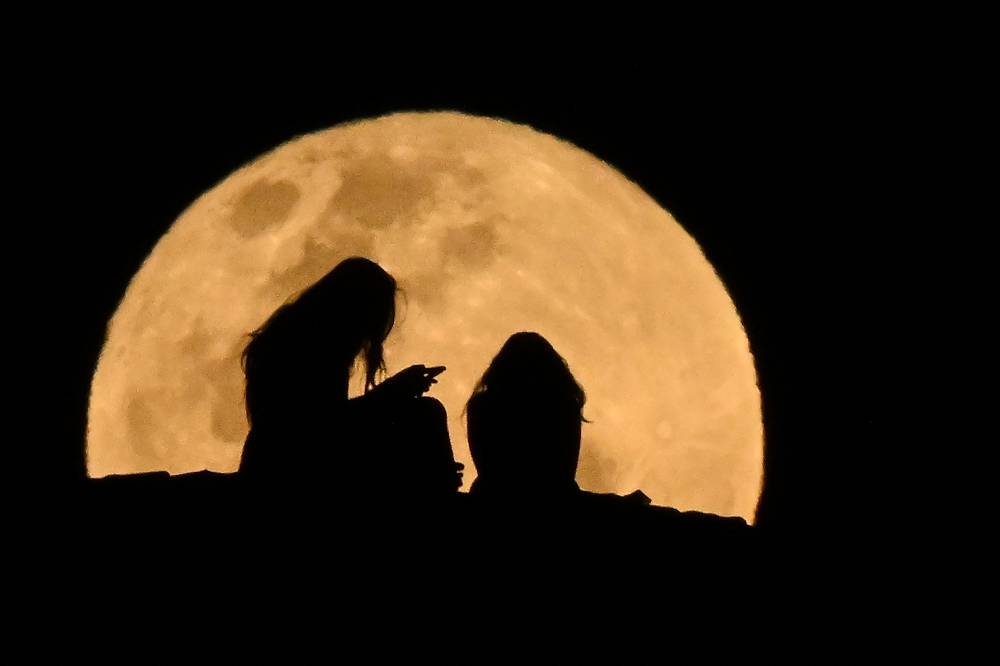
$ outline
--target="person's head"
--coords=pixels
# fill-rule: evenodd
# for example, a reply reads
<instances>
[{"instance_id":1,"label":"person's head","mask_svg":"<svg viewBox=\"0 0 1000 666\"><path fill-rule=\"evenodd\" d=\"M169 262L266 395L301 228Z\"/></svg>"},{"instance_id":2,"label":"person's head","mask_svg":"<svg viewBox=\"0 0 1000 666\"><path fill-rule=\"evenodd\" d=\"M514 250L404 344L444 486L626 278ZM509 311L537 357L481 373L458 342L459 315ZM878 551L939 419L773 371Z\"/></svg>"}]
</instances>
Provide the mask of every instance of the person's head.
<instances>
[{"instance_id":1,"label":"person's head","mask_svg":"<svg viewBox=\"0 0 1000 666\"><path fill-rule=\"evenodd\" d=\"M579 455L585 393L572 374L566 362L545 338L535 332L519 332L508 338L477 384L466 406L468 440L478 476L490 484L529 487L564 487L574 481Z\"/></svg>"},{"instance_id":2,"label":"person's head","mask_svg":"<svg viewBox=\"0 0 1000 666\"><path fill-rule=\"evenodd\" d=\"M364 354L365 370L365 389L373 388L376 373L384 370L383 345L391 330L395 319L396 280L375 262L361 257L352 257L342 261L318 281L309 287L281 309L303 336L303 341L308 340L352 360L359 354Z\"/></svg>"},{"instance_id":3,"label":"person's head","mask_svg":"<svg viewBox=\"0 0 1000 666\"><path fill-rule=\"evenodd\" d=\"M283 365L292 357L306 359L326 369L331 363L348 370L358 356L363 355L366 391L374 386L377 373L384 371L383 344L392 328L395 318L396 280L376 263L362 257L352 257L342 261L315 283L291 298L274 312L262 326L251 334L251 339L243 353L243 364L249 384L255 370Z\"/></svg>"}]
</instances>

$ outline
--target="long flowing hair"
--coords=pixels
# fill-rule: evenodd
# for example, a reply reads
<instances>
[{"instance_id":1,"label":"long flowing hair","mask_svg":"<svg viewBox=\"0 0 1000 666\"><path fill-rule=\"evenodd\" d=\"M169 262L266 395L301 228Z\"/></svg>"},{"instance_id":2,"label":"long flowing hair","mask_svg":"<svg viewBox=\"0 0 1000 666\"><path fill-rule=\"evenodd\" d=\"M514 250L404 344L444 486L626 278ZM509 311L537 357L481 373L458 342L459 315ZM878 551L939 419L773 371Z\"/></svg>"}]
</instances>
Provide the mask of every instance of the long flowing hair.
<instances>
[{"instance_id":1,"label":"long flowing hair","mask_svg":"<svg viewBox=\"0 0 1000 666\"><path fill-rule=\"evenodd\" d=\"M247 415L252 426L254 417L269 409L269 404L293 400L287 394L295 388L289 384L325 381L317 377L307 376L325 372L335 374L329 380L343 383L345 395L347 378L356 359L360 356L363 362L365 393L375 386L377 377L385 372L383 343L391 330L395 319L396 280L375 262L361 257L351 257L339 263L317 282L290 298L271 315L264 324L251 333L241 359L246 381L245 396Z\"/></svg>"}]
</instances>

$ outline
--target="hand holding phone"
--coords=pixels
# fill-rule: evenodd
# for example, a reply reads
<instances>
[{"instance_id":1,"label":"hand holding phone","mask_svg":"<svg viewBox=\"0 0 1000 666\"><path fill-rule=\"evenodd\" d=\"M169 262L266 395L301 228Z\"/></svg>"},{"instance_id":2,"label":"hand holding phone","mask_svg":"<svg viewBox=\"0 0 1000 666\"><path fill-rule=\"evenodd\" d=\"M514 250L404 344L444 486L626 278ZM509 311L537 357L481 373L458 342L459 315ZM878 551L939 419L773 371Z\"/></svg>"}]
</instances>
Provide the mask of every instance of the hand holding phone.
<instances>
[{"instance_id":1,"label":"hand holding phone","mask_svg":"<svg viewBox=\"0 0 1000 666\"><path fill-rule=\"evenodd\" d=\"M418 363L407 368L387 379L384 383L390 386L390 390L398 391L406 397L419 397L428 391L431 385L437 383L435 377L442 373L446 368L445 366L425 366Z\"/></svg>"}]
</instances>

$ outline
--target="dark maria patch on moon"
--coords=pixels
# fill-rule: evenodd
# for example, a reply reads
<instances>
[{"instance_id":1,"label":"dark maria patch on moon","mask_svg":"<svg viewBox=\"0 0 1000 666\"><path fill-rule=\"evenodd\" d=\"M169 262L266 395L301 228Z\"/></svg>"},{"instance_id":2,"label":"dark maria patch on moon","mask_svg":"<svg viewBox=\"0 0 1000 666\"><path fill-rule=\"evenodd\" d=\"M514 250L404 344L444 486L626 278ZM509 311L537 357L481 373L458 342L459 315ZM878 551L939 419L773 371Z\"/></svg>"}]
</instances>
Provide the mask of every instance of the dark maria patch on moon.
<instances>
[{"instance_id":1,"label":"dark maria patch on moon","mask_svg":"<svg viewBox=\"0 0 1000 666\"><path fill-rule=\"evenodd\" d=\"M155 422L153 405L162 404L165 397L161 392L155 391L135 392L128 400L125 411L126 415L128 439L127 444L134 457L145 465L156 464L160 457L153 442L157 427Z\"/></svg>"},{"instance_id":2,"label":"dark maria patch on moon","mask_svg":"<svg viewBox=\"0 0 1000 666\"><path fill-rule=\"evenodd\" d=\"M231 228L244 238L250 238L283 224L302 194L292 182L284 181L270 182L262 178L243 191L234 204L229 222Z\"/></svg>"},{"instance_id":3,"label":"dark maria patch on moon","mask_svg":"<svg viewBox=\"0 0 1000 666\"><path fill-rule=\"evenodd\" d=\"M423 168L403 167L386 156L380 155L363 160L345 167L342 173L342 185L331 199L328 210L343 215L367 228L376 229L385 228L397 222L406 223L412 222L417 216L417 207L420 202L433 196L435 188L433 173Z\"/></svg>"},{"instance_id":4,"label":"dark maria patch on moon","mask_svg":"<svg viewBox=\"0 0 1000 666\"><path fill-rule=\"evenodd\" d=\"M374 240L369 233L347 231L338 235L336 245L330 245L325 242L318 242L311 235L303 241L301 258L296 264L285 267L273 275L266 288L282 300L299 292L317 281L321 278L342 260L351 256L363 256L371 259L374 251Z\"/></svg>"},{"instance_id":5,"label":"dark maria patch on moon","mask_svg":"<svg viewBox=\"0 0 1000 666\"><path fill-rule=\"evenodd\" d=\"M449 228L446 231L441 243L444 265L457 265L466 269L484 269L490 266L496 259L498 252L498 243L497 222L504 220L503 216L498 214L466 226Z\"/></svg>"},{"instance_id":6,"label":"dark maria patch on moon","mask_svg":"<svg viewBox=\"0 0 1000 666\"><path fill-rule=\"evenodd\" d=\"M244 408L245 400L244 388L245 384L242 372L233 369L240 368L239 359L245 345L250 340L248 336L237 341L225 358L211 361L204 369L204 374L210 383L213 391L211 418L211 428L214 435L222 441L232 443L242 441L248 426ZM238 409L231 408L238 405Z\"/></svg>"},{"instance_id":7,"label":"dark maria patch on moon","mask_svg":"<svg viewBox=\"0 0 1000 666\"><path fill-rule=\"evenodd\" d=\"M190 334L180 341L178 347L179 353L186 358L205 360L193 369L195 376L189 378L190 389L179 401L186 412L196 409L200 401L206 401L213 406L211 413L211 428L214 435L225 442L242 441L246 426L243 409L231 409L235 406L241 406L244 401L242 373L239 369L239 359L243 347L249 340L248 336L240 338L232 345L223 358L211 358L209 351L214 342L213 336L199 320L193 325Z\"/></svg>"},{"instance_id":8,"label":"dark maria patch on moon","mask_svg":"<svg viewBox=\"0 0 1000 666\"><path fill-rule=\"evenodd\" d=\"M600 447L584 438L581 448L576 478L580 485L586 489L596 492L615 492L614 480L617 476L618 470L618 463L611 457L603 454Z\"/></svg>"},{"instance_id":9,"label":"dark maria patch on moon","mask_svg":"<svg viewBox=\"0 0 1000 666\"><path fill-rule=\"evenodd\" d=\"M444 313L446 304L445 297L448 288L453 282L445 272L440 270L433 271L420 271L412 274L406 278L400 278L399 287L404 304L417 303L426 310L438 314Z\"/></svg>"},{"instance_id":10,"label":"dark maria patch on moon","mask_svg":"<svg viewBox=\"0 0 1000 666\"><path fill-rule=\"evenodd\" d=\"M360 256L372 258L375 250L375 233L370 229L362 228L346 223L343 218L337 216L332 206L328 206L320 215L315 223L311 227L306 241L325 246L339 253L345 257L352 256Z\"/></svg>"}]
</instances>

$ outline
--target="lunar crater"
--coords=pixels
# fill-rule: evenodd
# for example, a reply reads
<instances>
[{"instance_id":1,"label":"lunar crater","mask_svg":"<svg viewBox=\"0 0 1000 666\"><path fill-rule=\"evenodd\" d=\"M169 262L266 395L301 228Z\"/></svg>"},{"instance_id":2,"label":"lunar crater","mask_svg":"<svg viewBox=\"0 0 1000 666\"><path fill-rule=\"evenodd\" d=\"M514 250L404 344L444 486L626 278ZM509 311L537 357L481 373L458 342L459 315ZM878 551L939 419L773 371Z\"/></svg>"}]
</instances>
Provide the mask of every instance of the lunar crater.
<instances>
[{"instance_id":1,"label":"lunar crater","mask_svg":"<svg viewBox=\"0 0 1000 666\"><path fill-rule=\"evenodd\" d=\"M243 238L250 238L266 232L286 222L289 214L299 200L301 192L293 183L283 180L272 182L262 178L244 190L234 204L230 215L229 226Z\"/></svg>"}]
</instances>

